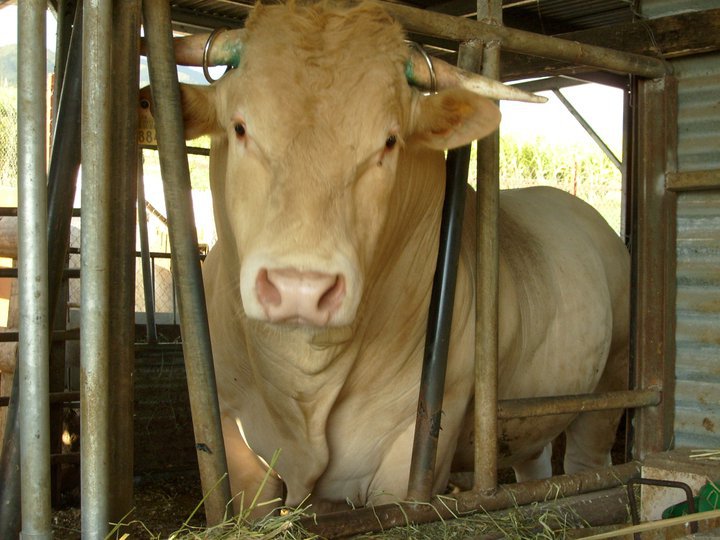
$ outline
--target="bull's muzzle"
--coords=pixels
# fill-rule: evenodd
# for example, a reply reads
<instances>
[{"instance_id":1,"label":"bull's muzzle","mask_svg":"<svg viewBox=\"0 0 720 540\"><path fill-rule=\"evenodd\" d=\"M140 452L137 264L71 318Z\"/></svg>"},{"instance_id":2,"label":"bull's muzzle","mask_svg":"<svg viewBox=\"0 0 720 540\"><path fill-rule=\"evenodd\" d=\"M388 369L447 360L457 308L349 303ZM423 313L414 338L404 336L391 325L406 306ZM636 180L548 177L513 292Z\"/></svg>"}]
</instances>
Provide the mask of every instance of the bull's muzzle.
<instances>
[{"instance_id":1,"label":"bull's muzzle","mask_svg":"<svg viewBox=\"0 0 720 540\"><path fill-rule=\"evenodd\" d=\"M314 326L325 326L331 323L332 316L341 308L346 295L345 278L340 274L329 274L311 271L300 271L293 268L272 269L262 268L258 273L255 283L256 298L270 322L291 323Z\"/></svg>"}]
</instances>

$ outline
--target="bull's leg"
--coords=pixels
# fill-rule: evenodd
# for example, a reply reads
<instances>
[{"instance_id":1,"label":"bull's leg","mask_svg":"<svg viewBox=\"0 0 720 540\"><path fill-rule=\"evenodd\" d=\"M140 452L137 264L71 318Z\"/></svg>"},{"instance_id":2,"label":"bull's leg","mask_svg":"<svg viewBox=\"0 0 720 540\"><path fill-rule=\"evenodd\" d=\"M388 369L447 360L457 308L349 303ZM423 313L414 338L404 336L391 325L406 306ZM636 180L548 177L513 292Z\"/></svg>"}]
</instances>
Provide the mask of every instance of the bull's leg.
<instances>
[{"instance_id":1,"label":"bull's leg","mask_svg":"<svg viewBox=\"0 0 720 540\"><path fill-rule=\"evenodd\" d=\"M226 451L231 492L233 496L233 510L236 515L244 515L249 512L250 519L258 519L272 512L273 508L282 504L264 505L260 503L282 498L283 483L246 444L234 419L223 415L222 422L222 431ZM250 509L251 504L262 487L262 491L258 497L256 505Z\"/></svg>"},{"instance_id":2,"label":"bull's leg","mask_svg":"<svg viewBox=\"0 0 720 540\"><path fill-rule=\"evenodd\" d=\"M548 478L552 476L552 467L551 463L552 451L552 444L550 441L538 454L522 463L513 465L513 469L516 477L516 481L519 482Z\"/></svg>"},{"instance_id":3,"label":"bull's leg","mask_svg":"<svg viewBox=\"0 0 720 540\"><path fill-rule=\"evenodd\" d=\"M572 474L586 469L607 466L611 464L611 452L616 436L618 425L622 416L622 410L610 410L608 411L587 412L579 414L566 430L566 450L564 460L564 470L566 474ZM595 392L601 392L623 390L627 388L628 380L628 354L627 343L623 342L612 350L602 377Z\"/></svg>"}]
</instances>

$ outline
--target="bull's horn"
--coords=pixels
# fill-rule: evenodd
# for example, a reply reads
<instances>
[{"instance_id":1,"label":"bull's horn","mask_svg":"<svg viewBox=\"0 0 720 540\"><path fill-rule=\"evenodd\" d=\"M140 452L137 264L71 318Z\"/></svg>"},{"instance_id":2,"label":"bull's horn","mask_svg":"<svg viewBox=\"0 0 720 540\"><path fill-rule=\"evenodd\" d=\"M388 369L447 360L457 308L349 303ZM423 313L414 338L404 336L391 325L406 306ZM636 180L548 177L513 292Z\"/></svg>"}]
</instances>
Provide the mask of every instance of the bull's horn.
<instances>
[{"instance_id":1,"label":"bull's horn","mask_svg":"<svg viewBox=\"0 0 720 540\"><path fill-rule=\"evenodd\" d=\"M245 35L245 29L233 29L221 28L209 33L197 34L174 38L174 47L176 63L180 65L193 66L203 66L205 57L205 66L228 66L233 68L238 67L241 58ZM141 45L141 53L145 55L144 39Z\"/></svg>"},{"instance_id":2,"label":"bull's horn","mask_svg":"<svg viewBox=\"0 0 720 540\"><path fill-rule=\"evenodd\" d=\"M460 86L485 97L492 99L497 99L541 103L547 102L547 98L529 93L497 81L459 68L437 58L431 58L432 70L426 56L416 48L412 48L406 67L406 74L409 82L414 85L425 88L432 88L433 71L436 88L440 89Z\"/></svg>"}]
</instances>

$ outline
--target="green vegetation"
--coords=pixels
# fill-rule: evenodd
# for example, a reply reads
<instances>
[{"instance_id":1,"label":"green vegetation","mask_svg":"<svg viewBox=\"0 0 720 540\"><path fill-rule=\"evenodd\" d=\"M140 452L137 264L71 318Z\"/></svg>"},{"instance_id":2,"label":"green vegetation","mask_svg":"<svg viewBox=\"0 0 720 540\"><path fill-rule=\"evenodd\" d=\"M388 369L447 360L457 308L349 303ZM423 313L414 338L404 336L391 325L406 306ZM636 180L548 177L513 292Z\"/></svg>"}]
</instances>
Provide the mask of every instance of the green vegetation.
<instances>
[{"instance_id":1,"label":"green vegetation","mask_svg":"<svg viewBox=\"0 0 720 540\"><path fill-rule=\"evenodd\" d=\"M556 187L576 195L594 206L615 230L619 232L622 200L622 174L605 156L599 149L580 145L556 145L543 138L537 138L532 141L520 141L510 136L501 137L500 148L500 176L502 189L511 189L536 185L544 185ZM474 186L477 180L475 147L473 149L470 171L470 183Z\"/></svg>"}]
</instances>

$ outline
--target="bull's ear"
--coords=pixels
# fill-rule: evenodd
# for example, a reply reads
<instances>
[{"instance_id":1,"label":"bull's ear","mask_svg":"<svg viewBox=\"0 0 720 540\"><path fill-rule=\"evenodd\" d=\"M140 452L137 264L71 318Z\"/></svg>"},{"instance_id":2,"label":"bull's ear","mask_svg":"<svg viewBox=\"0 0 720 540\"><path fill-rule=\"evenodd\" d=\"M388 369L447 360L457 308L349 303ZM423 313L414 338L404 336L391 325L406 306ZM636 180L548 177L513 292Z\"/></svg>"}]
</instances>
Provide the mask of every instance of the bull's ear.
<instances>
[{"instance_id":1,"label":"bull's ear","mask_svg":"<svg viewBox=\"0 0 720 540\"><path fill-rule=\"evenodd\" d=\"M211 86L180 84L184 132L185 139L190 140L205 135L214 133L220 130L215 107L215 89ZM151 112L153 108L150 87L146 86L140 90L140 106L145 109L149 108Z\"/></svg>"},{"instance_id":2,"label":"bull's ear","mask_svg":"<svg viewBox=\"0 0 720 540\"><path fill-rule=\"evenodd\" d=\"M500 111L492 101L461 88L452 88L429 95L415 94L412 114L413 138L420 143L434 149L442 150L455 148L484 137L496 130L500 122Z\"/></svg>"},{"instance_id":3,"label":"bull's ear","mask_svg":"<svg viewBox=\"0 0 720 540\"><path fill-rule=\"evenodd\" d=\"M216 90L214 86L200 85L180 84L184 125L185 131L185 138L189 140L205 135L216 133L222 129L219 124L215 105L216 103Z\"/></svg>"}]
</instances>

